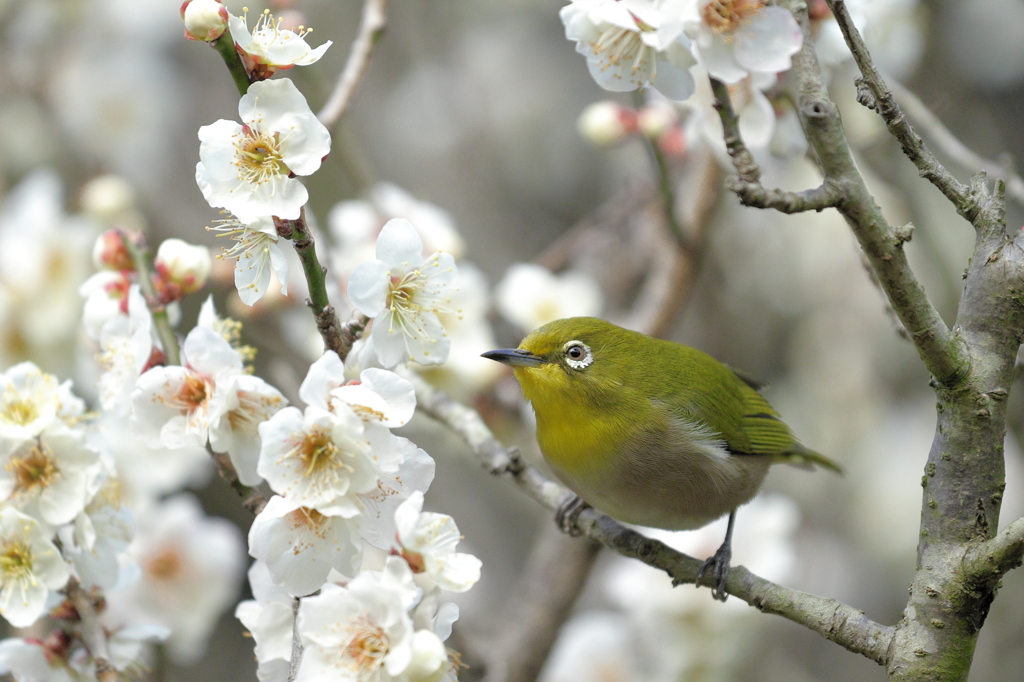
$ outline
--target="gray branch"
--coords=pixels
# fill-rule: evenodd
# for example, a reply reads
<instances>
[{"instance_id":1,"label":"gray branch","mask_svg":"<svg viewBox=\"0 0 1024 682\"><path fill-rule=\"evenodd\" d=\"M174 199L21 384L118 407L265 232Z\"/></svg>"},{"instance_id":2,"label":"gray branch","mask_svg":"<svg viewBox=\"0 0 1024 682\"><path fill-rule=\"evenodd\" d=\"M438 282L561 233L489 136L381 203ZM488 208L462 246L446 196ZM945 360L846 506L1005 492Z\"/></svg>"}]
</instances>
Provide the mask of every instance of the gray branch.
<instances>
[{"instance_id":1,"label":"gray branch","mask_svg":"<svg viewBox=\"0 0 1024 682\"><path fill-rule=\"evenodd\" d=\"M387 0L365 0L361 21L357 36L351 47L347 62L328 100L318 114L318 118L325 127L333 129L347 110L358 86L361 82L369 66L370 58L377 42L383 33L387 23L386 10Z\"/></svg>"}]
</instances>

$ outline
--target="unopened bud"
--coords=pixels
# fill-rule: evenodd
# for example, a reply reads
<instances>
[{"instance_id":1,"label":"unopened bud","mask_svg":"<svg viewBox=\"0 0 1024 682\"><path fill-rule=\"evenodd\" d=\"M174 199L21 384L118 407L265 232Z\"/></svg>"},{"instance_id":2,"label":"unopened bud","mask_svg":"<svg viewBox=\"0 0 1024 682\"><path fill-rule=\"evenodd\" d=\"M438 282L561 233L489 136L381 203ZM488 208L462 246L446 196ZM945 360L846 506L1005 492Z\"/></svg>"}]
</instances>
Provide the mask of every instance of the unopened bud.
<instances>
[{"instance_id":1,"label":"unopened bud","mask_svg":"<svg viewBox=\"0 0 1024 682\"><path fill-rule=\"evenodd\" d=\"M674 126L678 119L675 107L666 101L655 101L644 106L637 114L637 124L639 129L648 139L655 140L659 138L667 131Z\"/></svg>"},{"instance_id":2,"label":"unopened bud","mask_svg":"<svg viewBox=\"0 0 1024 682\"><path fill-rule=\"evenodd\" d=\"M228 27L229 15L225 6L218 0L185 0L180 9L185 26L184 34L187 39L198 41L211 42L217 40Z\"/></svg>"},{"instance_id":3,"label":"unopened bud","mask_svg":"<svg viewBox=\"0 0 1024 682\"><path fill-rule=\"evenodd\" d=\"M179 288L181 294L194 293L204 286L209 276L212 264L209 249L204 246L192 245L180 239L173 238L162 241L155 259L157 274L171 285Z\"/></svg>"},{"instance_id":4,"label":"unopened bud","mask_svg":"<svg viewBox=\"0 0 1024 682\"><path fill-rule=\"evenodd\" d=\"M637 130L636 113L612 101L600 101L592 104L585 108L577 122L577 129L586 140L598 146L610 146L620 142Z\"/></svg>"},{"instance_id":5,"label":"unopened bud","mask_svg":"<svg viewBox=\"0 0 1024 682\"><path fill-rule=\"evenodd\" d=\"M81 190L80 201L83 212L90 216L104 220L115 220L125 213L133 209L135 204L135 193L131 184L121 176L114 174L104 174L96 177L86 183Z\"/></svg>"},{"instance_id":6,"label":"unopened bud","mask_svg":"<svg viewBox=\"0 0 1024 682\"><path fill-rule=\"evenodd\" d=\"M93 263L97 270L131 271L135 269L130 254L123 241L122 234L119 230L112 229L106 231L99 236L94 244L92 255Z\"/></svg>"},{"instance_id":7,"label":"unopened bud","mask_svg":"<svg viewBox=\"0 0 1024 682\"><path fill-rule=\"evenodd\" d=\"M668 129L658 138L656 143L661 151L668 156L683 157L687 151L686 139L681 126L677 125Z\"/></svg>"}]
</instances>

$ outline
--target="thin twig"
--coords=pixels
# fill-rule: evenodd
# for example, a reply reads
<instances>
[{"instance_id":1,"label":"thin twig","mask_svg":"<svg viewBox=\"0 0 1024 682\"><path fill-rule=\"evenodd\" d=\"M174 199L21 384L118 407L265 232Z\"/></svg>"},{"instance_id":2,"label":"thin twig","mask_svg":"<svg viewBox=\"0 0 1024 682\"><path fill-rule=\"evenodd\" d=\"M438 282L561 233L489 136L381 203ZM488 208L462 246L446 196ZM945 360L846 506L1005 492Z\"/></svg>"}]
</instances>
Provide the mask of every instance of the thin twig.
<instances>
[{"instance_id":1,"label":"thin twig","mask_svg":"<svg viewBox=\"0 0 1024 682\"><path fill-rule=\"evenodd\" d=\"M350 104L357 88L366 73L374 47L381 36L386 26L386 10L387 0L365 0L363 8L362 18L357 36L351 47L347 62L328 100L318 114L319 121L331 131L342 117Z\"/></svg>"},{"instance_id":2,"label":"thin twig","mask_svg":"<svg viewBox=\"0 0 1024 682\"><path fill-rule=\"evenodd\" d=\"M752 154L746 146L739 131L739 120L732 107L727 85L714 78L709 78L715 99L714 105L721 119L726 147L739 177L727 180L728 189L736 194L744 205L760 208L768 208L789 214L808 211L817 211L836 206L842 197L840 188L826 178L822 185L816 188L799 192L765 188L760 182L761 172Z\"/></svg>"},{"instance_id":3,"label":"thin twig","mask_svg":"<svg viewBox=\"0 0 1024 682\"><path fill-rule=\"evenodd\" d=\"M862 75L857 84L857 98L860 103L878 112L886 124L890 132L898 141L904 153L917 167L921 176L926 178L944 194L964 218L973 223L980 209L972 188L959 182L935 157L912 127L875 66L864 42L849 13L844 0L826 0L841 30Z\"/></svg>"},{"instance_id":4,"label":"thin twig","mask_svg":"<svg viewBox=\"0 0 1024 682\"><path fill-rule=\"evenodd\" d=\"M310 297L305 303L313 312L318 330L324 342L325 350L333 350L343 357L347 354L342 342L342 330L339 324L335 310L329 301L326 286L326 268L320 265L316 252L314 238L307 225L303 206L298 218L293 220L274 217L276 229L279 236L292 241L294 249L301 261Z\"/></svg>"},{"instance_id":5,"label":"thin twig","mask_svg":"<svg viewBox=\"0 0 1024 682\"><path fill-rule=\"evenodd\" d=\"M96 668L95 672L97 679L101 682L117 682L118 674L110 660L105 633L89 595L83 590L77 579L71 578L64 589L65 593L77 612L80 620L80 637L93 660Z\"/></svg>"},{"instance_id":6,"label":"thin twig","mask_svg":"<svg viewBox=\"0 0 1024 682\"><path fill-rule=\"evenodd\" d=\"M293 621L292 626L292 644L287 682L294 682L298 674L304 649L302 643L301 638L297 624L297 620L302 600L298 597L294 597L292 604Z\"/></svg>"},{"instance_id":7,"label":"thin twig","mask_svg":"<svg viewBox=\"0 0 1024 682\"><path fill-rule=\"evenodd\" d=\"M133 234L118 228L117 232L132 260L140 287L149 308L157 335L161 342L167 363L171 365L180 365L180 356L178 342L170 323L165 306L159 299L151 274L151 258L144 234Z\"/></svg>"},{"instance_id":8,"label":"thin twig","mask_svg":"<svg viewBox=\"0 0 1024 682\"><path fill-rule=\"evenodd\" d=\"M228 28L216 41L210 43L222 58L231 75L240 95L245 95L251 82L251 78L246 69L236 49L234 41Z\"/></svg>"},{"instance_id":9,"label":"thin twig","mask_svg":"<svg viewBox=\"0 0 1024 682\"><path fill-rule=\"evenodd\" d=\"M1019 203L1024 205L1024 180L1012 170L1012 165L984 158L969 148L954 135L930 109L910 90L897 81L889 80L889 87L910 118L914 120L939 149L959 164L968 169L981 169L996 177L1002 177L1007 182L1007 193Z\"/></svg>"},{"instance_id":10,"label":"thin twig","mask_svg":"<svg viewBox=\"0 0 1024 682\"><path fill-rule=\"evenodd\" d=\"M1024 518L1016 520L991 539L984 542L974 548L965 556L962 569L965 581L976 587L980 583L987 585L988 589L994 589L1001 577L1010 570L1021 566L1024 559Z\"/></svg>"},{"instance_id":11,"label":"thin twig","mask_svg":"<svg viewBox=\"0 0 1024 682\"><path fill-rule=\"evenodd\" d=\"M815 151L824 177L841 191L841 198L836 207L849 223L891 304L913 340L916 348L926 367L941 385L953 386L962 381L969 371L971 360L964 341L947 326L911 269L904 250L905 236L891 227L868 188L857 166L844 130L839 110L831 99L818 61L810 31L806 4L800 0L785 0L781 4L796 16L804 34L803 46L793 59L790 81L797 90L798 109L807 139Z\"/></svg>"},{"instance_id":12,"label":"thin twig","mask_svg":"<svg viewBox=\"0 0 1024 682\"><path fill-rule=\"evenodd\" d=\"M861 612L836 600L803 593L778 585L754 575L742 567L732 567L726 585L726 591L765 612L779 615L803 625L854 652L883 664L894 628L874 623ZM412 372L404 374L415 386L418 407L425 413L449 428L462 438L491 473L509 479L548 509L554 511L571 493L521 460L517 452L506 448L494 438L478 413L462 405ZM703 562L673 549L623 526L609 517L588 507L580 513L577 524L583 534L630 558L636 558L667 573L675 584L694 583ZM712 577L702 579L701 585L711 586Z\"/></svg>"}]
</instances>

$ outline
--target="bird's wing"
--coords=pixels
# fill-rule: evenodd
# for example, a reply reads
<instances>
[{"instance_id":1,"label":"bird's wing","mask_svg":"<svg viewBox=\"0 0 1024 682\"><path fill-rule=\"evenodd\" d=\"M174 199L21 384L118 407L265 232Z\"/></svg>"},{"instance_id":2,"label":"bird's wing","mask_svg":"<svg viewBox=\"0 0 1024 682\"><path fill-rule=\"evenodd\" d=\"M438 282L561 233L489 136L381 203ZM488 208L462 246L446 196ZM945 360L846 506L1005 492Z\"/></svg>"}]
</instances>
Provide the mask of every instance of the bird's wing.
<instances>
[{"instance_id":1,"label":"bird's wing","mask_svg":"<svg viewBox=\"0 0 1024 682\"><path fill-rule=\"evenodd\" d=\"M764 398L745 381L741 388L745 407L742 419L742 429L747 434L754 454L766 454L774 456L775 461L808 468L817 465L841 472L839 465L826 457L805 447L798 441L778 414Z\"/></svg>"}]
</instances>

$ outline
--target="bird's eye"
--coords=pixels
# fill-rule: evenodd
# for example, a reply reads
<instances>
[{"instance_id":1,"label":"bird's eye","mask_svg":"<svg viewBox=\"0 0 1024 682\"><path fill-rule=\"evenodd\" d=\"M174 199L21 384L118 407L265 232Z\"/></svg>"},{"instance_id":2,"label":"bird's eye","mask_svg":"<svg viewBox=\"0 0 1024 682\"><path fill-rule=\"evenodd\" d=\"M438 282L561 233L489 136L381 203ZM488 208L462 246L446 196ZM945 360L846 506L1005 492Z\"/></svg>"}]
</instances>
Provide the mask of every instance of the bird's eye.
<instances>
[{"instance_id":1,"label":"bird's eye","mask_svg":"<svg viewBox=\"0 0 1024 682\"><path fill-rule=\"evenodd\" d=\"M591 364L593 360L591 350L588 346L577 340L566 342L564 349L567 362L572 369L582 370Z\"/></svg>"}]
</instances>

